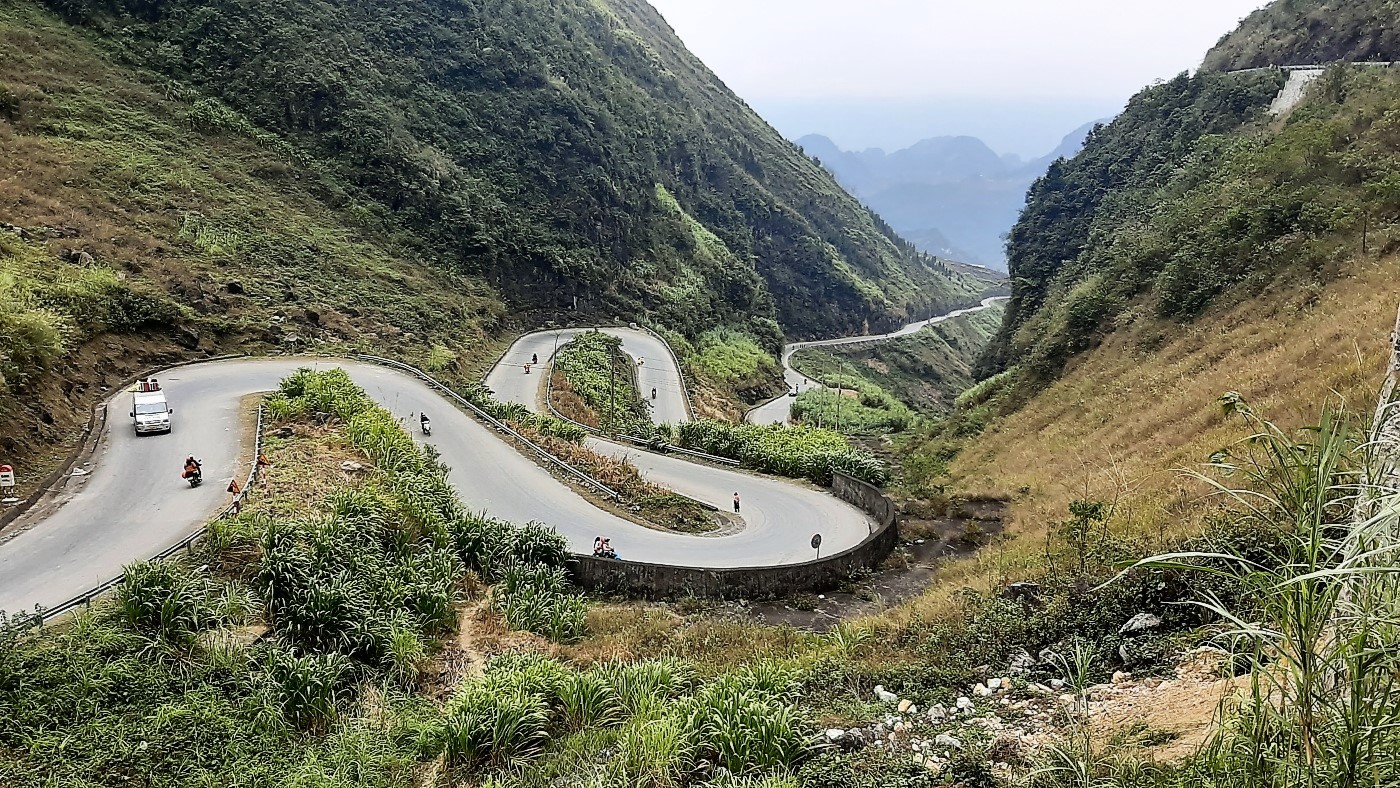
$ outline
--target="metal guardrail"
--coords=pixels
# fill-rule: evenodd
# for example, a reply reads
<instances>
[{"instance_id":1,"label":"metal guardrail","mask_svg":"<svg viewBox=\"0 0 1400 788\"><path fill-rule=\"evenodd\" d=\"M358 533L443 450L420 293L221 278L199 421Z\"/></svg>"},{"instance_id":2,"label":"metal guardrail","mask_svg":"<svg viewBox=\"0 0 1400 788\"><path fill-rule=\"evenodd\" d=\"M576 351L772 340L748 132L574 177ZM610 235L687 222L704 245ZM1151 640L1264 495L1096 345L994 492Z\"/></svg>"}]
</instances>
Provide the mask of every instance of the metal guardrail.
<instances>
[{"instance_id":1,"label":"metal guardrail","mask_svg":"<svg viewBox=\"0 0 1400 788\"><path fill-rule=\"evenodd\" d=\"M460 395L445 384L413 366L386 358L360 354L349 354L349 358L368 362L405 372L427 383L473 413L490 426L523 444L544 459L586 485L616 500L621 500L623 496L587 474L552 454L511 427Z\"/></svg>"},{"instance_id":2,"label":"metal guardrail","mask_svg":"<svg viewBox=\"0 0 1400 788\"><path fill-rule=\"evenodd\" d=\"M265 406L259 405L252 459L246 482L230 504L203 526L180 541L159 553L150 560L164 561L183 551L187 551L206 533L209 523L220 521L238 512L253 488L260 471L257 459L263 454L263 435L266 411ZM38 615L36 623L46 623L79 607L87 606L119 584L122 578L119 576L43 611Z\"/></svg>"}]
</instances>

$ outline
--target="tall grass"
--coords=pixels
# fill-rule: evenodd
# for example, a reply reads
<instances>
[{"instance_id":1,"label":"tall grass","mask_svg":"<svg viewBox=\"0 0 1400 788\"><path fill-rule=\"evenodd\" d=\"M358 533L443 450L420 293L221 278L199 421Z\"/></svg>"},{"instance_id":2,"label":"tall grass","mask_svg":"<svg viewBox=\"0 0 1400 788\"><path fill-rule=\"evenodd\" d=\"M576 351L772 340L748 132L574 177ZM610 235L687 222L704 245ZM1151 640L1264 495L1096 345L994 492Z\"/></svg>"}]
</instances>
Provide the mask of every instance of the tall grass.
<instances>
[{"instance_id":1,"label":"tall grass","mask_svg":"<svg viewBox=\"0 0 1400 788\"><path fill-rule=\"evenodd\" d=\"M1223 725L1189 771L1166 778L1234 788L1336 787L1377 788L1400 783L1400 588L1395 559L1400 547L1400 497L1376 469L1395 460L1379 456L1342 409L1327 407L1316 425L1293 436L1255 414L1237 394L1222 399L1226 412L1251 428L1249 437L1212 458L1211 475L1200 474L1242 523L1281 534L1280 547L1264 557L1225 552L1195 552L1155 556L1140 563L1137 568L1186 569L1226 576L1245 588L1250 607L1233 606L1210 594L1196 602L1225 622L1225 636L1249 671L1244 692L1225 701Z\"/></svg>"}]
</instances>

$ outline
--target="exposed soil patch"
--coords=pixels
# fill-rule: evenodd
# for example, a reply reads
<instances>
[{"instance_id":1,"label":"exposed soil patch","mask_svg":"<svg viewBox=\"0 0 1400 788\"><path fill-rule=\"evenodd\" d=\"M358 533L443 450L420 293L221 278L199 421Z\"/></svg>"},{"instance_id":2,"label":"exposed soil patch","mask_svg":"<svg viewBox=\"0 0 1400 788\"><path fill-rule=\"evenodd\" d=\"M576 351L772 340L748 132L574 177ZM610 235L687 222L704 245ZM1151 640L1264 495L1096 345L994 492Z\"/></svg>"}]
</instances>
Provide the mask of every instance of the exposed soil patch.
<instances>
[{"instance_id":1,"label":"exposed soil patch","mask_svg":"<svg viewBox=\"0 0 1400 788\"><path fill-rule=\"evenodd\" d=\"M800 629L825 632L844 620L874 613L917 596L931 585L943 560L971 554L1001 533L1006 505L996 500L957 504L945 517L934 519L902 518L900 522L901 545L874 576L852 583L848 588L820 595L804 595L772 602L746 603L733 606L766 624L788 624Z\"/></svg>"}]
</instances>

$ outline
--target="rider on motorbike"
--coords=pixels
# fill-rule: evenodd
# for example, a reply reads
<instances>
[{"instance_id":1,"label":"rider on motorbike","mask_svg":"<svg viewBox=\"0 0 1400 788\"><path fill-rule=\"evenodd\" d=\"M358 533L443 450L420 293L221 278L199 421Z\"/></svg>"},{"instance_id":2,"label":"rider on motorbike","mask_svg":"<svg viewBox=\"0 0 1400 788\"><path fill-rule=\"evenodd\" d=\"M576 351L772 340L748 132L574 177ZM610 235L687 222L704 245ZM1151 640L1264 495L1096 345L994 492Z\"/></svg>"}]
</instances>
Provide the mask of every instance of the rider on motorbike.
<instances>
[{"instance_id":1,"label":"rider on motorbike","mask_svg":"<svg viewBox=\"0 0 1400 788\"><path fill-rule=\"evenodd\" d=\"M424 435L429 435L431 431L431 425L430 420L426 413L422 413L420 416L420 427Z\"/></svg>"},{"instance_id":2,"label":"rider on motorbike","mask_svg":"<svg viewBox=\"0 0 1400 788\"><path fill-rule=\"evenodd\" d=\"M202 479L202 470L201 463L192 454L185 459L182 478L190 482L192 486L198 484Z\"/></svg>"}]
</instances>

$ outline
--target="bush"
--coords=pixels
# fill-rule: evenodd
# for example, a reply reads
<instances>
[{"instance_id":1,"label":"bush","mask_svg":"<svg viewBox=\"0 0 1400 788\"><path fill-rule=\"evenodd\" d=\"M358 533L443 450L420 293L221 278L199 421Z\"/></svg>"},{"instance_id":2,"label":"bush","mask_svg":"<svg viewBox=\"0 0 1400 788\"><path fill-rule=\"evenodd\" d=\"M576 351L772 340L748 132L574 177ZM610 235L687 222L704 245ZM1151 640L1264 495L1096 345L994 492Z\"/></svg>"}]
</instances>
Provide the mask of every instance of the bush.
<instances>
[{"instance_id":1,"label":"bush","mask_svg":"<svg viewBox=\"0 0 1400 788\"><path fill-rule=\"evenodd\" d=\"M790 427L779 425L734 425L707 420L682 424L679 428L679 442L682 447L737 460L748 468L795 478L806 478L818 484L831 485L833 472L841 472L878 486L888 484L889 474L883 463L869 453L853 448L847 439L839 433L802 426Z\"/></svg>"},{"instance_id":2,"label":"bush","mask_svg":"<svg viewBox=\"0 0 1400 788\"><path fill-rule=\"evenodd\" d=\"M125 568L116 592L119 609L126 622L142 634L159 641L182 645L192 642L198 633L220 623L221 619L211 599L211 583L194 578L186 569L165 562L138 562Z\"/></svg>"},{"instance_id":3,"label":"bush","mask_svg":"<svg viewBox=\"0 0 1400 788\"><path fill-rule=\"evenodd\" d=\"M350 674L348 660L337 654L311 654L299 656L287 651L275 650L269 654L265 674L265 691L268 702L287 721L298 728L323 731L336 718L339 705L346 695L346 680Z\"/></svg>"}]
</instances>

